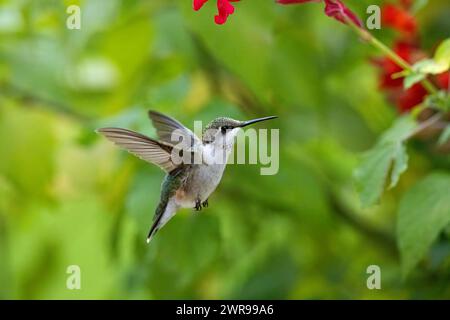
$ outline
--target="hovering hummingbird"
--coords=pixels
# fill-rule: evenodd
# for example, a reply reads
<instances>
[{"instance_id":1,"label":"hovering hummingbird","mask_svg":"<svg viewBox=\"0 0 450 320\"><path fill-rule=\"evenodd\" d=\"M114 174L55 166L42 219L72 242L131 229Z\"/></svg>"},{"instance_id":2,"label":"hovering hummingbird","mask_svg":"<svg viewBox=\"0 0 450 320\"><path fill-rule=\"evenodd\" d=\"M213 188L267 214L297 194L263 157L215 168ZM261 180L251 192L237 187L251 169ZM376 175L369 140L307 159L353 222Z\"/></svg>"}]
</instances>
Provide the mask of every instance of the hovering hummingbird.
<instances>
[{"instance_id":1,"label":"hovering hummingbird","mask_svg":"<svg viewBox=\"0 0 450 320\"><path fill-rule=\"evenodd\" d=\"M165 225L176 213L181 208L193 208L198 211L208 206L208 198L218 185L222 177L228 157L234 144L235 137L240 129L251 124L275 118L277 116L271 116L245 121L240 121L224 117L217 118L209 123L203 132L201 139L175 119L155 111L149 111L149 116L157 132L159 141L128 129L116 128L101 128L96 131L127 151L143 160L155 164L165 171L166 175L162 183L160 200L155 212L152 225L148 234L147 243L151 240L155 233ZM192 157L186 157L192 160L194 152L200 155L200 161L175 161L173 154L182 154L186 151L192 153ZM180 150L178 141L174 141L174 132L185 141L189 142L189 148ZM225 154L225 161L217 161L217 154Z\"/></svg>"}]
</instances>

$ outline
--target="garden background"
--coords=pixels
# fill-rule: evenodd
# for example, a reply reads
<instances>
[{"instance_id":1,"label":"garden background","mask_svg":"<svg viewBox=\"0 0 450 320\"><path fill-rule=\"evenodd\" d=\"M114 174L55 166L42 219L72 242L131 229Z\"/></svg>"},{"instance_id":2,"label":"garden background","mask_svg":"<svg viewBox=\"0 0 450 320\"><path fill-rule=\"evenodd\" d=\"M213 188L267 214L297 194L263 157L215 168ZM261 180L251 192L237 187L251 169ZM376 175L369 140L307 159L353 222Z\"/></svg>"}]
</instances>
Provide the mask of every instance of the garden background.
<instances>
[{"instance_id":1,"label":"garden background","mask_svg":"<svg viewBox=\"0 0 450 320\"><path fill-rule=\"evenodd\" d=\"M232 4L237 8L225 25L214 25L215 4L211 0L199 11L193 11L191 0L96 0L74 1L40 0L1 0L0 5L0 298L9 299L313 299L450 298L450 228L444 229L417 264L405 274L398 248L398 209L405 194L431 172L449 173L449 152L436 152L432 142L415 139L408 142L409 167L394 188L385 191L377 205L362 206L353 175L364 154L401 115L379 87L379 71L372 59L383 55L353 34L349 27L325 16L321 4L282 6L270 0L244 0ZM260 165L229 165L217 190L209 199L209 207L197 214L185 208L160 231L149 246L144 242L159 198L159 190L163 171L130 155L95 133L94 129L105 126L123 127L156 136L146 113L150 108L165 113L192 127L193 120L209 121L221 115L244 120L269 115L280 117L261 126L280 129L280 167L277 175L260 176ZM422 48L431 55L439 42L450 36L450 3L445 0L423 2L416 13ZM72 4L81 5L81 30L66 29L67 7ZM66 289L67 267L74 264L81 267L81 290ZM349 0L344 2L365 21L368 4L383 5L387 1ZM381 267L381 290L369 290L366 285L368 265ZM390 46L397 31L382 27L371 32ZM442 209L450 216L450 204Z\"/></svg>"}]
</instances>

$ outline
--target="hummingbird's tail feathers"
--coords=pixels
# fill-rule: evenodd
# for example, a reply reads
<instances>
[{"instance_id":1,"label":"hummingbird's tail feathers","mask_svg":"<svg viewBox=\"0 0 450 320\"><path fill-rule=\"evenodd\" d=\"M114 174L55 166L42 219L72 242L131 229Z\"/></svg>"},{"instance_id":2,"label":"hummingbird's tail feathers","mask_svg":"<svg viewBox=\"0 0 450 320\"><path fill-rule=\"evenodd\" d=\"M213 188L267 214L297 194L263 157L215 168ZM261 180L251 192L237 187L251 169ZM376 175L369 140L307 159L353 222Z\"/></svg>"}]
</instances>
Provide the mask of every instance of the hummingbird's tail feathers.
<instances>
[{"instance_id":1,"label":"hummingbird's tail feathers","mask_svg":"<svg viewBox=\"0 0 450 320\"><path fill-rule=\"evenodd\" d=\"M152 225L148 234L147 239L147 243L151 243L150 242L157 231L161 229L175 214L178 208L178 207L173 199L169 199L168 201L161 201L158 206L156 210Z\"/></svg>"},{"instance_id":2,"label":"hummingbird's tail feathers","mask_svg":"<svg viewBox=\"0 0 450 320\"><path fill-rule=\"evenodd\" d=\"M153 223L149 231L147 238L147 243L150 243L151 240L158 230L159 225L164 212L166 209L168 202L166 201L161 201L158 206L155 212L155 214L153 218Z\"/></svg>"},{"instance_id":3,"label":"hummingbird's tail feathers","mask_svg":"<svg viewBox=\"0 0 450 320\"><path fill-rule=\"evenodd\" d=\"M178 166L174 164L171 158L172 146L155 140L136 132L130 130L118 128L102 128L97 130L97 132L105 136L109 140L136 156L143 160L154 164L160 167L167 172L169 172L177 168Z\"/></svg>"},{"instance_id":4,"label":"hummingbird's tail feathers","mask_svg":"<svg viewBox=\"0 0 450 320\"><path fill-rule=\"evenodd\" d=\"M150 242L158 230L157 225L158 227L158 222L155 222L152 226L149 233L147 237L147 243L151 243Z\"/></svg>"}]
</instances>

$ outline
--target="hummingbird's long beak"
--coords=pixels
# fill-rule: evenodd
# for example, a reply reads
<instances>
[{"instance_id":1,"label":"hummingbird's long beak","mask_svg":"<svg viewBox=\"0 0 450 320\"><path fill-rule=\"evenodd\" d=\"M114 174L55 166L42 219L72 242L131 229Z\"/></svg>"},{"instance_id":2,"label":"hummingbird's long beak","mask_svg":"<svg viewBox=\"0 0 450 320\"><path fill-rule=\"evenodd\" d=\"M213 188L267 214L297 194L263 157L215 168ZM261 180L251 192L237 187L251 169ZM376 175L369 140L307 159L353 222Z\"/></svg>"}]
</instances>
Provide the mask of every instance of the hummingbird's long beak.
<instances>
[{"instance_id":1,"label":"hummingbird's long beak","mask_svg":"<svg viewBox=\"0 0 450 320\"><path fill-rule=\"evenodd\" d=\"M255 123L264 121L277 118L277 116L267 116L269 117L264 117L251 120L245 121L244 120L240 126L240 127L244 127Z\"/></svg>"}]
</instances>

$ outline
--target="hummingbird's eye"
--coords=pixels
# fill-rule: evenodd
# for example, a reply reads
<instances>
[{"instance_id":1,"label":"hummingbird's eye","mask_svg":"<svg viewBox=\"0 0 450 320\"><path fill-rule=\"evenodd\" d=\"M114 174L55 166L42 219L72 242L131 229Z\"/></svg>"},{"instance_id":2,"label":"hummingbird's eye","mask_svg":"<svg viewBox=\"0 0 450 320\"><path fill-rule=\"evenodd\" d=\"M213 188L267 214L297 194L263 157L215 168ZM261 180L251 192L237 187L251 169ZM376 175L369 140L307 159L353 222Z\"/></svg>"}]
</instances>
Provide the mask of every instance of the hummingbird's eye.
<instances>
[{"instance_id":1,"label":"hummingbird's eye","mask_svg":"<svg viewBox=\"0 0 450 320\"><path fill-rule=\"evenodd\" d=\"M222 126L221 129L222 134L226 134L226 131L230 128L226 126Z\"/></svg>"}]
</instances>

